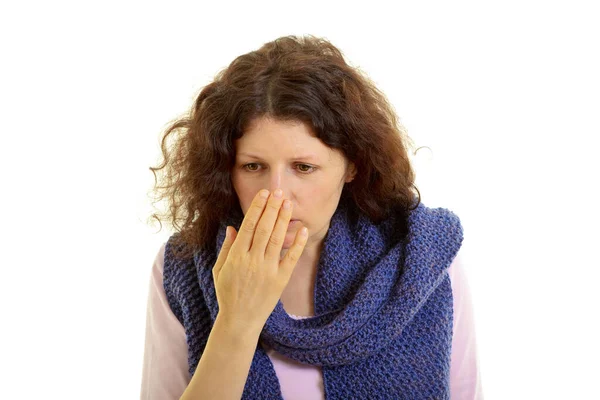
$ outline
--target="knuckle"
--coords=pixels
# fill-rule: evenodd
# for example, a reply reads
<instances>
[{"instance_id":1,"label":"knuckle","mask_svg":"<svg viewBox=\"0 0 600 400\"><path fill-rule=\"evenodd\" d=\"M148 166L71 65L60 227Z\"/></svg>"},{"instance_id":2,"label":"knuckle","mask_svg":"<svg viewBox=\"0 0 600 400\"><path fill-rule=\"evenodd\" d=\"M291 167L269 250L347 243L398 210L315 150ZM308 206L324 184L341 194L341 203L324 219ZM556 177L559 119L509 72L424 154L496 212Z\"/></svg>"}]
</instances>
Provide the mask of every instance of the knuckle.
<instances>
[{"instance_id":1,"label":"knuckle","mask_svg":"<svg viewBox=\"0 0 600 400\"><path fill-rule=\"evenodd\" d=\"M281 208L277 202L269 202L267 206L272 210L277 211Z\"/></svg>"},{"instance_id":2,"label":"knuckle","mask_svg":"<svg viewBox=\"0 0 600 400\"><path fill-rule=\"evenodd\" d=\"M269 243L275 246L277 246L281 244L282 240L279 236L279 235L272 234L269 239Z\"/></svg>"},{"instance_id":3,"label":"knuckle","mask_svg":"<svg viewBox=\"0 0 600 400\"><path fill-rule=\"evenodd\" d=\"M247 271L257 271L260 266L262 265L263 261L260 255L252 255L254 256L248 258L244 265L247 265Z\"/></svg>"},{"instance_id":4,"label":"knuckle","mask_svg":"<svg viewBox=\"0 0 600 400\"><path fill-rule=\"evenodd\" d=\"M243 223L244 230L247 232L252 232L256 229L257 223L257 222L251 219L248 219L244 225Z\"/></svg>"},{"instance_id":5,"label":"knuckle","mask_svg":"<svg viewBox=\"0 0 600 400\"><path fill-rule=\"evenodd\" d=\"M260 197L258 197L254 203L257 208L262 209L265 205L266 202L268 205L268 199L264 199Z\"/></svg>"},{"instance_id":6,"label":"knuckle","mask_svg":"<svg viewBox=\"0 0 600 400\"><path fill-rule=\"evenodd\" d=\"M243 265L243 258L238 255L240 254L233 254L228 257L227 262L231 266L236 267L240 265Z\"/></svg>"},{"instance_id":7,"label":"knuckle","mask_svg":"<svg viewBox=\"0 0 600 400\"><path fill-rule=\"evenodd\" d=\"M290 250L287 254L287 256L292 265L295 265L299 258L299 256L297 252L293 250Z\"/></svg>"},{"instance_id":8,"label":"knuckle","mask_svg":"<svg viewBox=\"0 0 600 400\"><path fill-rule=\"evenodd\" d=\"M270 236L271 232L270 230L263 226L259 225L256 230L257 234L261 236Z\"/></svg>"},{"instance_id":9,"label":"knuckle","mask_svg":"<svg viewBox=\"0 0 600 400\"><path fill-rule=\"evenodd\" d=\"M243 258L241 254L237 252L233 252L229 254L227 260L234 263L238 264L242 262Z\"/></svg>"}]
</instances>

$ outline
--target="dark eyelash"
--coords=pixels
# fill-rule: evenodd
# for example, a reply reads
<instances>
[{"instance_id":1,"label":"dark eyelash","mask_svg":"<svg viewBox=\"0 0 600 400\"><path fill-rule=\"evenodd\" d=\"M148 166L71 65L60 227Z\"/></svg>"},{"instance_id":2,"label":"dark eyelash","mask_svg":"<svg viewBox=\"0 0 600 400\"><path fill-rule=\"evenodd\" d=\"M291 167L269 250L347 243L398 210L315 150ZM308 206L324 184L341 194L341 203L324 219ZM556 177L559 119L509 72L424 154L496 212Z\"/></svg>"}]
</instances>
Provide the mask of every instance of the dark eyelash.
<instances>
[{"instance_id":1,"label":"dark eyelash","mask_svg":"<svg viewBox=\"0 0 600 400\"><path fill-rule=\"evenodd\" d=\"M313 173L316 169L317 168L307 164L295 164L297 165L309 167L311 170L308 172L298 171L301 172L303 174L308 174L306 175ZM255 171L249 171L247 168L248 165L261 165L258 163L248 163L242 166L243 169L249 172L257 172Z\"/></svg>"}]
</instances>

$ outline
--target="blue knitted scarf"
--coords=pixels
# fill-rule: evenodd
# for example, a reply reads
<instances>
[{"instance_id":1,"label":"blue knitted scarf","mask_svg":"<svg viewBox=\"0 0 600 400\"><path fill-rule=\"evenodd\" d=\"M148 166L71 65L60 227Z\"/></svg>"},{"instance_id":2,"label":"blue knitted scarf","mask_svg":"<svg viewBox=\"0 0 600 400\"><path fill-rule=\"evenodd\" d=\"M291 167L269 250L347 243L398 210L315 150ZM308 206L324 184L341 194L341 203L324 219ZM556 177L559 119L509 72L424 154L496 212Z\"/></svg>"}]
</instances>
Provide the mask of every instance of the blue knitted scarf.
<instances>
[{"instance_id":1,"label":"blue knitted scarf","mask_svg":"<svg viewBox=\"0 0 600 400\"><path fill-rule=\"evenodd\" d=\"M397 215L392 215L379 224L372 223L366 216L341 201L331 220L319 260L314 293L315 317L296 320L288 315L279 300L261 332L243 393L243 399L282 399L279 383L272 364L261 342L295 361L321 366L326 399L449 399L449 377L453 319L453 301L450 281L447 270L462 244L463 230L459 218L449 210L441 208L429 208L420 203L416 209L408 212L408 233ZM216 240L216 246L210 251L199 251L187 261L173 257L173 235L166 244L164 262L164 287L170 307L185 329L187 339L190 380L199 361L218 312L212 270L225 237L225 227L230 224L239 230L242 221L239 217L222 222Z\"/></svg>"}]
</instances>

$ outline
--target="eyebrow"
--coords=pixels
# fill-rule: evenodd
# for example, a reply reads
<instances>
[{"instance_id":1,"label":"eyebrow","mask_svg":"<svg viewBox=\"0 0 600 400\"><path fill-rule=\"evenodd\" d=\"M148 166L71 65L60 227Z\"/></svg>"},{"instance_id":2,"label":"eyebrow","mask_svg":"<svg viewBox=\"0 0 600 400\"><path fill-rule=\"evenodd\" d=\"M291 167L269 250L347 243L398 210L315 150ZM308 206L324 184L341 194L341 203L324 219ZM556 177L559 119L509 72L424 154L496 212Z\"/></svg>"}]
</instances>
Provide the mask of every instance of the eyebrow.
<instances>
[{"instance_id":1,"label":"eyebrow","mask_svg":"<svg viewBox=\"0 0 600 400\"><path fill-rule=\"evenodd\" d=\"M317 160L318 159L316 155L312 154L308 154L300 156L294 157L290 160L293 161L309 159ZM240 153L237 155L242 156L246 156L255 159L263 161L259 156L247 153Z\"/></svg>"}]
</instances>

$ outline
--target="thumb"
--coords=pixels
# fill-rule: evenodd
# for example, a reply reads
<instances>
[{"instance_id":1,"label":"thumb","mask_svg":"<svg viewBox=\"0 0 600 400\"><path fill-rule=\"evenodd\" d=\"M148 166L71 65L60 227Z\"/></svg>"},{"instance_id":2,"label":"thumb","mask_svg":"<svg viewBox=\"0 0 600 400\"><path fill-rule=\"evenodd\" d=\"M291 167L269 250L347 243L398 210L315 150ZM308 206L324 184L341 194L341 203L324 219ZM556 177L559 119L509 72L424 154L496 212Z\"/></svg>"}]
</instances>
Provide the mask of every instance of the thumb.
<instances>
[{"instance_id":1,"label":"thumb","mask_svg":"<svg viewBox=\"0 0 600 400\"><path fill-rule=\"evenodd\" d=\"M237 236L237 232L234 227L226 226L226 236L224 241L221 247L217 260L213 269L213 278L215 282L227 258L229 252Z\"/></svg>"}]
</instances>

